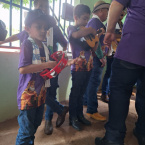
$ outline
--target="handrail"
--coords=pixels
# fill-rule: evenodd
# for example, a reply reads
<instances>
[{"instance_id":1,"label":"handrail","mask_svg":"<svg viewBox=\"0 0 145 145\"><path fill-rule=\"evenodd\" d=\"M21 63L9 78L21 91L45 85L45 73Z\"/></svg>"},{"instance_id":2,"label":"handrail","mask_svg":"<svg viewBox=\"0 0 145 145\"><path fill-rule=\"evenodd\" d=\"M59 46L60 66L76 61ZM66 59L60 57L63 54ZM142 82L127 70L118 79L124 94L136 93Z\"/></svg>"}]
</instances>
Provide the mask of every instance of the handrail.
<instances>
[{"instance_id":1,"label":"handrail","mask_svg":"<svg viewBox=\"0 0 145 145\"><path fill-rule=\"evenodd\" d=\"M15 49L20 49L20 47L7 46L0 46L0 50L2 48L10 49L8 48Z\"/></svg>"}]
</instances>

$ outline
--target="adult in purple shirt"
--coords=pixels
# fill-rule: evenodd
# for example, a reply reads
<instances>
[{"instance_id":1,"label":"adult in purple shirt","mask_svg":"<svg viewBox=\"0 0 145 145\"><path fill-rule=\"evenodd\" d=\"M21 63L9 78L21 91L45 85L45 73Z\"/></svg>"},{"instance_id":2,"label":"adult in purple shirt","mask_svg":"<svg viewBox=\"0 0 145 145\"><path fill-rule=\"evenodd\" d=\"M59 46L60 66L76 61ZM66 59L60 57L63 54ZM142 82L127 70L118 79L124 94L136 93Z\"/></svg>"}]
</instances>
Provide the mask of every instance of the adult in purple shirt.
<instances>
[{"instance_id":1,"label":"adult in purple shirt","mask_svg":"<svg viewBox=\"0 0 145 145\"><path fill-rule=\"evenodd\" d=\"M112 73L110 83L110 89L109 108L109 120L105 126L106 132L104 138L99 138L97 137L95 141L96 145L124 145L124 140L126 132L126 128L125 121L128 113L130 97L132 92L132 88L138 79L136 99L136 109L138 116L138 118L133 132L135 136L138 140L139 145L145 145L145 56L144 58L145 50L145 40L144 42L145 34L145 0L114 0L110 7L108 23L107 31L104 39L104 43L110 47L111 43L115 38L114 29L115 31L115 26L118 20L122 10L125 6L128 8L126 20L124 24L123 33L122 38L118 46L112 66Z\"/></svg>"}]
</instances>

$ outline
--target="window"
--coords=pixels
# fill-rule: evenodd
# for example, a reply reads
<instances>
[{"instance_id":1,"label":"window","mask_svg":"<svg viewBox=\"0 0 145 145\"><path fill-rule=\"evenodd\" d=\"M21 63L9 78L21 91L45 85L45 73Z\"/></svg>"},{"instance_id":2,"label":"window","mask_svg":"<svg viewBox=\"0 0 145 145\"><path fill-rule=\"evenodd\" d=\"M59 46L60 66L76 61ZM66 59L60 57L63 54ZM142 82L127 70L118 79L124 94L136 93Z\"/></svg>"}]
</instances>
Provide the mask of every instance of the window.
<instances>
[{"instance_id":1,"label":"window","mask_svg":"<svg viewBox=\"0 0 145 145\"><path fill-rule=\"evenodd\" d=\"M33 0L0 0L0 18L6 25L6 27L8 31L7 38L24 30L24 22L26 15L29 10L34 8L33 5ZM52 0L49 5L50 5L50 15L53 15L57 21L60 28L66 39L67 39L67 27L72 23L67 21L61 18L62 8L62 4L64 3L68 3L73 5L74 4L74 0ZM15 41L11 43L6 43L1 46L0 47L10 47L15 49L20 47L20 43L19 41Z\"/></svg>"},{"instance_id":2,"label":"window","mask_svg":"<svg viewBox=\"0 0 145 145\"><path fill-rule=\"evenodd\" d=\"M30 1L26 3L26 0L6 0L8 1L4 0L0 0L0 18L6 25L6 27L8 31L7 37L9 37L10 36L18 33L24 29L24 21L26 14L32 7L32 0L30 0ZM20 45L19 41L15 41L11 43L7 43L3 45L5 46L16 47L20 47Z\"/></svg>"}]
</instances>

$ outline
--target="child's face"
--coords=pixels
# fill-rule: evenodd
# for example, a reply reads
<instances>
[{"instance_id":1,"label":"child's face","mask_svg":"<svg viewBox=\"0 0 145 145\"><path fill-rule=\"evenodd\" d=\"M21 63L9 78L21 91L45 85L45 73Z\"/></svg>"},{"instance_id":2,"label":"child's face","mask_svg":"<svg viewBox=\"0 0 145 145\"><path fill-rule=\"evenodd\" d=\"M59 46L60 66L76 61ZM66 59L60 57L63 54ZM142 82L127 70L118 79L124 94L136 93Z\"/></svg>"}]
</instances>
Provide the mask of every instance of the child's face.
<instances>
[{"instance_id":1,"label":"child's face","mask_svg":"<svg viewBox=\"0 0 145 145\"><path fill-rule=\"evenodd\" d=\"M37 5L36 7L35 5L35 9L41 9L45 14L49 14L49 8L48 1L44 1L42 0L41 2L39 1Z\"/></svg>"},{"instance_id":2,"label":"child's face","mask_svg":"<svg viewBox=\"0 0 145 145\"><path fill-rule=\"evenodd\" d=\"M77 26L86 26L90 17L90 14L86 13L80 16L81 17L75 16L74 18Z\"/></svg>"},{"instance_id":3,"label":"child's face","mask_svg":"<svg viewBox=\"0 0 145 145\"><path fill-rule=\"evenodd\" d=\"M37 20L33 23L32 24L30 27L26 27L26 30L31 38L36 39L34 40L44 41L45 37L46 39L47 27L46 22L41 20Z\"/></svg>"}]
</instances>

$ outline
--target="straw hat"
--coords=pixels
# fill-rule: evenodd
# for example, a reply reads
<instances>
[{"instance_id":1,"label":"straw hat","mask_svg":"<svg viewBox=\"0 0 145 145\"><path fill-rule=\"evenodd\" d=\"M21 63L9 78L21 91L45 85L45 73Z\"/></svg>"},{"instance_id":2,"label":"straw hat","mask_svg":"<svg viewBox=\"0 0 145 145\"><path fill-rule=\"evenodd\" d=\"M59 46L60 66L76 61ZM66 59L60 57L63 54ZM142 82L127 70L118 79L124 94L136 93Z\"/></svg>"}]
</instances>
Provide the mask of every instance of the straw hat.
<instances>
[{"instance_id":1,"label":"straw hat","mask_svg":"<svg viewBox=\"0 0 145 145\"><path fill-rule=\"evenodd\" d=\"M100 9L107 8L109 9L110 4L103 1L99 1L95 3L94 6L92 13L94 13L96 11Z\"/></svg>"}]
</instances>

